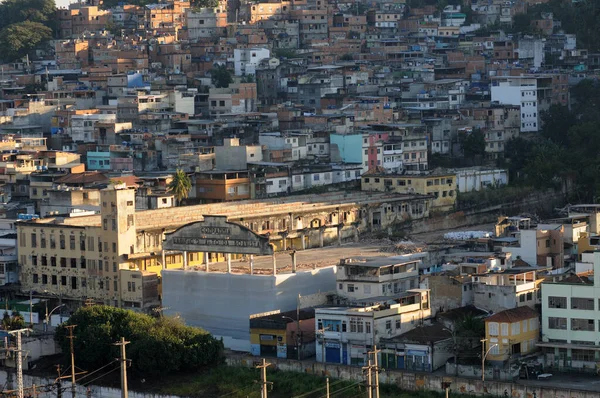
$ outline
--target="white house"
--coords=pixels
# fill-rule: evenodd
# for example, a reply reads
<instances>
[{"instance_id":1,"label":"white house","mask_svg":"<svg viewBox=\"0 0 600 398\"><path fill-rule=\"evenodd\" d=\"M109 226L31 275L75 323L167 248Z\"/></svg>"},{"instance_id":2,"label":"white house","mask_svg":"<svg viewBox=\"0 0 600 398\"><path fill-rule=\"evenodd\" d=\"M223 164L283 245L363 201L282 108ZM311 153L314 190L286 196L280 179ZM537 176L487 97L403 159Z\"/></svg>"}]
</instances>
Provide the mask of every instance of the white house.
<instances>
[{"instance_id":1,"label":"white house","mask_svg":"<svg viewBox=\"0 0 600 398\"><path fill-rule=\"evenodd\" d=\"M504 169L489 169L468 168L464 169L456 169L457 183L457 190L462 193L482 190L488 187L496 187L508 184L508 170Z\"/></svg>"},{"instance_id":2,"label":"white house","mask_svg":"<svg viewBox=\"0 0 600 398\"><path fill-rule=\"evenodd\" d=\"M492 81L491 93L492 101L502 104L516 105L520 106L521 114L521 132L535 132L539 131L540 125L540 112L547 109L550 105L550 101L552 86L552 78L547 76L509 76L505 77L495 77Z\"/></svg>"},{"instance_id":3,"label":"white house","mask_svg":"<svg viewBox=\"0 0 600 398\"><path fill-rule=\"evenodd\" d=\"M593 252L593 266L594 272L593 279L575 275L556 282L543 282L542 287L542 342L537 345L542 347L545 354L545 365L560 369L586 368L595 369L597 363L600 359L600 352L597 348L600 344L600 279L600 252Z\"/></svg>"},{"instance_id":4,"label":"white house","mask_svg":"<svg viewBox=\"0 0 600 398\"><path fill-rule=\"evenodd\" d=\"M391 298L381 299L365 299L357 301L353 307L328 307L315 309L316 359L319 362L338 363L352 365L365 365L368 351L383 338L391 338L411 330L418 326L422 325L424 320L430 317L431 313L429 302L429 290L421 289L413 289Z\"/></svg>"},{"instance_id":5,"label":"white house","mask_svg":"<svg viewBox=\"0 0 600 398\"><path fill-rule=\"evenodd\" d=\"M256 73L256 68L263 59L268 59L270 56L270 50L265 48L245 48L241 49L234 49L234 70L236 76L253 75Z\"/></svg>"}]
</instances>

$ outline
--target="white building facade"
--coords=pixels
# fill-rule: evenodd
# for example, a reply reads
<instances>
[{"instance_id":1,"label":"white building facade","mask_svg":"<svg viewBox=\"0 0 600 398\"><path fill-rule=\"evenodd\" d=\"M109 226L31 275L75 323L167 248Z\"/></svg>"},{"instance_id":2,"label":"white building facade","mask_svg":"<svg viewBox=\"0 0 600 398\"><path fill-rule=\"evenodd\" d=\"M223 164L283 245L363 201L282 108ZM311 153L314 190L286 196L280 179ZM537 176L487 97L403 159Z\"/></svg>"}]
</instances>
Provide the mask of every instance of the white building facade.
<instances>
[{"instance_id":1,"label":"white building facade","mask_svg":"<svg viewBox=\"0 0 600 398\"><path fill-rule=\"evenodd\" d=\"M600 361L600 286L600 252L593 252L593 259L594 276L592 281L577 277L572 277L563 281L543 283L542 288L542 342L537 345L544 347L545 359L545 366L553 367L559 369L596 369L596 362Z\"/></svg>"}]
</instances>

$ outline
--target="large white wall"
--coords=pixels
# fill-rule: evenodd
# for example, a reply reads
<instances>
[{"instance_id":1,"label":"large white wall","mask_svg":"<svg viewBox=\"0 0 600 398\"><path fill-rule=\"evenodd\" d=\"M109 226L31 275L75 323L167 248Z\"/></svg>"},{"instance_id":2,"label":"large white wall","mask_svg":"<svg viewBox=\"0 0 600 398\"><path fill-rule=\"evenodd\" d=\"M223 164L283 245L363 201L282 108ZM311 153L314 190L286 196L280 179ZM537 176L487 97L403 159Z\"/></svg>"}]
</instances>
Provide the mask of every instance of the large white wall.
<instances>
[{"instance_id":1,"label":"large white wall","mask_svg":"<svg viewBox=\"0 0 600 398\"><path fill-rule=\"evenodd\" d=\"M334 291L336 280L336 266L315 270L279 275L247 275L175 270L163 270L163 304L167 315L180 315L188 325L201 327L218 337L222 337L227 348L242 351L250 351L249 329L249 315L275 310L286 311L296 309L298 294L303 296L321 292Z\"/></svg>"}]
</instances>

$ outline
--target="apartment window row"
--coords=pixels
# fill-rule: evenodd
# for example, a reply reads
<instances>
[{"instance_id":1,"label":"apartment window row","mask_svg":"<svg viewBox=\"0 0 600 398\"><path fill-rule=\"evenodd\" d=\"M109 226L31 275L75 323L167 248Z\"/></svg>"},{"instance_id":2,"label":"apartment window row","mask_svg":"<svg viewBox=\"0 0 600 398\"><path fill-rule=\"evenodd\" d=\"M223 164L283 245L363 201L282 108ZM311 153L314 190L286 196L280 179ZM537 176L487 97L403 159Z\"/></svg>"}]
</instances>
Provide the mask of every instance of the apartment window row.
<instances>
[{"instance_id":1,"label":"apartment window row","mask_svg":"<svg viewBox=\"0 0 600 398\"><path fill-rule=\"evenodd\" d=\"M40 256L36 255L31 255L31 265L36 266L49 266L56 267L58 263L63 268L78 268L78 264L80 269L86 269L86 262L85 258L68 258L62 257L58 258L58 262L56 256L48 256L44 255Z\"/></svg>"},{"instance_id":2,"label":"apartment window row","mask_svg":"<svg viewBox=\"0 0 600 398\"><path fill-rule=\"evenodd\" d=\"M595 325L596 321L594 319L572 318L570 320L570 330L575 331L596 331ZM549 329L560 330L568 330L568 318L560 317L548 317L548 325ZM600 322L599 324L599 331L600 329Z\"/></svg>"},{"instance_id":3,"label":"apartment window row","mask_svg":"<svg viewBox=\"0 0 600 398\"><path fill-rule=\"evenodd\" d=\"M538 320L534 318L529 319L521 321L520 322L506 323L491 322L487 323L488 330L489 336L509 336L509 327L511 330L511 334L515 335L529 331L533 331L539 328Z\"/></svg>"},{"instance_id":4,"label":"apartment window row","mask_svg":"<svg viewBox=\"0 0 600 398\"><path fill-rule=\"evenodd\" d=\"M594 298L590 298L570 297L570 309L585 310L595 310L594 302L595 300ZM548 296L548 307L555 309L568 309L567 302L567 297ZM599 309L600 307L600 298L599 300Z\"/></svg>"},{"instance_id":5,"label":"apartment window row","mask_svg":"<svg viewBox=\"0 0 600 398\"><path fill-rule=\"evenodd\" d=\"M69 277L67 276L50 275L46 274L39 274L35 273L31 275L33 284L37 284L58 286L60 283L60 286L68 286L72 289L85 288L87 287L87 279L74 276Z\"/></svg>"},{"instance_id":6,"label":"apartment window row","mask_svg":"<svg viewBox=\"0 0 600 398\"><path fill-rule=\"evenodd\" d=\"M49 239L49 249L57 249L56 240L54 234L50 234L48 239L43 231L39 236L39 247L43 249L48 248L48 241ZM75 234L71 234L69 237L69 241L68 250L76 250L77 244L77 239ZM33 249L38 247L38 233L30 233L30 244ZM59 247L62 251L67 249L66 238L64 234L59 234ZM79 239L79 250L86 251L85 238L82 234ZM20 247L26 247L25 238L26 234L22 233L20 235L21 242Z\"/></svg>"}]
</instances>

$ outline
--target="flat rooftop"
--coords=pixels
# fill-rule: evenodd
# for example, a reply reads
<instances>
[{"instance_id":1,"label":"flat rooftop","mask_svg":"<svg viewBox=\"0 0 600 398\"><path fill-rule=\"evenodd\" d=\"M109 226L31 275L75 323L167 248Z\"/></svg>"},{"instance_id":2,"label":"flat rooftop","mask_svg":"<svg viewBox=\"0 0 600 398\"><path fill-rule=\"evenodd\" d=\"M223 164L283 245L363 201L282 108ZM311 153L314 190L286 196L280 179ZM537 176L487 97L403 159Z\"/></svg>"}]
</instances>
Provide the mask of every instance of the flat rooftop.
<instances>
[{"instance_id":1,"label":"flat rooftop","mask_svg":"<svg viewBox=\"0 0 600 398\"><path fill-rule=\"evenodd\" d=\"M296 252L297 272L309 271L338 265L340 258L353 255L358 256L380 257L383 259L395 255L395 253L381 251L390 245L384 241L380 243L371 243L367 244L355 243L344 244L341 246L327 246L323 248L300 250ZM254 256L254 274L259 275L272 275L273 263L272 256ZM290 274L292 267L291 256L286 252L275 252L277 271L278 274ZM237 274L250 274L250 269L248 260L241 260L232 260L232 273ZM209 263L209 268L210 272L222 273L227 271L227 266L226 262ZM201 272L205 272L205 265L195 267L190 267L189 270Z\"/></svg>"}]
</instances>

